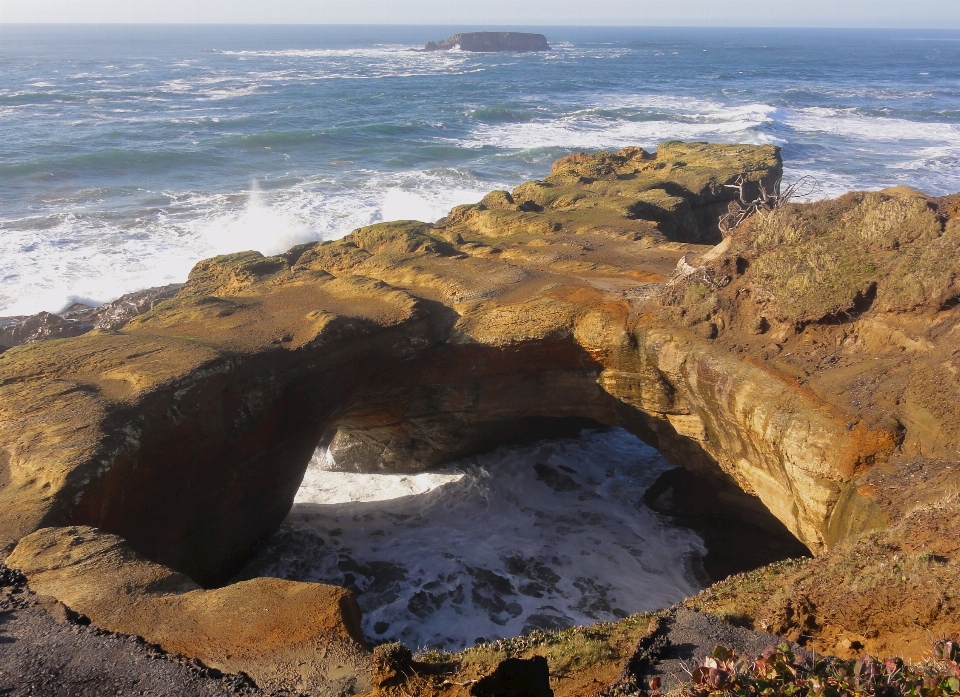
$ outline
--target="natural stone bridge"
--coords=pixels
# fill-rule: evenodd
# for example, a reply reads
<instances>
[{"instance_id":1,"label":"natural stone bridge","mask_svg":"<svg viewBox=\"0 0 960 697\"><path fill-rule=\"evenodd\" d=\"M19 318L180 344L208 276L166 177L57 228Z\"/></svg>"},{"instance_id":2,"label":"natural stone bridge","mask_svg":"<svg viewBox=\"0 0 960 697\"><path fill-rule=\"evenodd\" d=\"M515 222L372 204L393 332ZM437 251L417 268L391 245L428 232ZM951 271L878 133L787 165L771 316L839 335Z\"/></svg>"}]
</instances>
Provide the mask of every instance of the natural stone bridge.
<instances>
[{"instance_id":1,"label":"natural stone bridge","mask_svg":"<svg viewBox=\"0 0 960 697\"><path fill-rule=\"evenodd\" d=\"M459 207L435 226L412 222L384 223L356 231L342 241L303 245L275 258L247 252L201 262L180 294L121 329L18 347L0 355L0 539L7 548L40 527L84 524L125 537L137 551L206 585L224 581L285 517L313 451L324 442L341 465L371 471L414 471L508 442L556 433L587 423L624 426L678 464L713 477L744 516L766 507L815 553L877 520L869 499L854 494L857 474L894 448L898 435L889 428L871 427L781 373L662 319L654 298L684 255L703 253L717 240L716 219L734 193L723 186L742 174L771 188L782 170L776 148L673 143L651 156L636 148L614 155L572 156L558 162L549 178L485 197L483 204Z\"/></svg>"}]
</instances>

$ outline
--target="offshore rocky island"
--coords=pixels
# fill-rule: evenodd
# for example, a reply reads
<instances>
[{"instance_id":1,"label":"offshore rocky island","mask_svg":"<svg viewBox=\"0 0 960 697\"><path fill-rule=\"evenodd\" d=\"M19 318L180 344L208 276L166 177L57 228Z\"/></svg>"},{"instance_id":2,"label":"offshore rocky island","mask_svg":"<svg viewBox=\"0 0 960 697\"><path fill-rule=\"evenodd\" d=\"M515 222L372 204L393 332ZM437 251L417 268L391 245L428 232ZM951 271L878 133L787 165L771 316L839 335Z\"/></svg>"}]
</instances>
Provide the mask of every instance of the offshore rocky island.
<instances>
[{"instance_id":1,"label":"offshore rocky island","mask_svg":"<svg viewBox=\"0 0 960 697\"><path fill-rule=\"evenodd\" d=\"M491 53L496 52L530 52L549 51L550 47L545 36L541 34L518 32L466 32L456 34L444 40L437 42L431 41L426 43L423 51L429 52L438 51L447 51L456 49L469 52Z\"/></svg>"},{"instance_id":2,"label":"offshore rocky island","mask_svg":"<svg viewBox=\"0 0 960 697\"><path fill-rule=\"evenodd\" d=\"M960 196L934 198L904 187L802 204L776 199L783 167L776 147L670 142L651 154L639 148L562 157L546 177L459 207L435 224L399 220L358 229L340 241L303 244L273 258L247 251L197 263L185 285L89 321L68 338L16 327L57 325L54 318L21 318L6 328L12 347L0 354L0 522L5 648L0 649L0 684L18 694L102 694L107 684L150 694L205 694L580 695L723 690L738 672L725 654L705 657L718 644L755 656L773 643L789 642L763 660L798 671L825 655L847 660L868 653L922 661L936 639L960 636L960 612L955 588L960 556L960 401ZM265 578L228 582L283 521L318 445L360 472L416 472L502 445L574 431L588 425L624 427L699 480L702 503L769 534L788 533L814 556L784 560L726 578L673 608L600 625L503 640L453 654L391 644L369 651L355 598L346 588ZM945 678L922 676L927 694L950 694L959 657L952 643L935 648ZM757 200L770 201L734 227L720 222ZM701 661L689 687L677 682L681 661ZM895 694L867 682L863 694Z\"/></svg>"}]
</instances>

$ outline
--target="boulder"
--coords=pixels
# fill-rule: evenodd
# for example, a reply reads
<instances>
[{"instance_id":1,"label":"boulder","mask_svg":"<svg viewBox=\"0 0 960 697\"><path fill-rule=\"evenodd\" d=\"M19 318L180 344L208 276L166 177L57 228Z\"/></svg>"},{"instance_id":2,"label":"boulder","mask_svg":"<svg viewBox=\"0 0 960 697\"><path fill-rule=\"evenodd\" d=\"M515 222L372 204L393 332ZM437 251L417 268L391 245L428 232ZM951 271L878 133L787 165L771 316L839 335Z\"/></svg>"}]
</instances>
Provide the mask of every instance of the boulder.
<instances>
[{"instance_id":1,"label":"boulder","mask_svg":"<svg viewBox=\"0 0 960 697\"><path fill-rule=\"evenodd\" d=\"M6 563L25 575L33 592L55 597L72 610L88 617L93 624L110 631L141 636L165 650L201 660L207 665L229 673L246 672L261 688L318 694L353 694L366 688L369 677L369 657L360 628L360 610L352 594L345 589L326 585L260 578L206 591L186 576L149 561L131 550L123 539L88 527L44 528L22 539Z\"/></svg>"}]
</instances>

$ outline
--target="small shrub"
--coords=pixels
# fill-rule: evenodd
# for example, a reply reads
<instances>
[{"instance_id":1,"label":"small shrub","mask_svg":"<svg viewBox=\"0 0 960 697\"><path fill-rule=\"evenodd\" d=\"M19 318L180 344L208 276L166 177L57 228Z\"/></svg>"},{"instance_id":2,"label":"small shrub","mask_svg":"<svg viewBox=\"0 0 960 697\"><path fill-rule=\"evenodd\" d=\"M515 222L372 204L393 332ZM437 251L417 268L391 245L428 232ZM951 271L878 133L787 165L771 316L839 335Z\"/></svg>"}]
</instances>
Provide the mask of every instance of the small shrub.
<instances>
[{"instance_id":1,"label":"small shrub","mask_svg":"<svg viewBox=\"0 0 960 697\"><path fill-rule=\"evenodd\" d=\"M858 659L848 660L810 656L797 657L788 643L768 649L756 659L736 655L726 648L718 647L691 672L690 683L681 689L683 697L722 697L726 695L782 695L790 697L943 697L960 694L960 649L955 642L944 640L935 643L932 660L911 666L896 658L879 660L866 655Z\"/></svg>"},{"instance_id":2,"label":"small shrub","mask_svg":"<svg viewBox=\"0 0 960 697\"><path fill-rule=\"evenodd\" d=\"M498 640L472 647L455 654L431 650L419 653L416 658L421 662L458 664L462 668L476 668L481 671L494 667L507 658L528 658L535 654L545 657L548 661L551 674L560 675L587 668L605 661L618 659L618 654L625 650L633 652L640 637L652 630L656 625L656 614L637 614L616 622L601 622L589 627L577 626L569 629L552 631L537 630L525 635Z\"/></svg>"},{"instance_id":3,"label":"small shrub","mask_svg":"<svg viewBox=\"0 0 960 697\"><path fill-rule=\"evenodd\" d=\"M399 674L409 672L413 656L409 648L399 642L393 642L375 647L372 658L374 672L380 674Z\"/></svg>"},{"instance_id":4,"label":"small shrub","mask_svg":"<svg viewBox=\"0 0 960 697\"><path fill-rule=\"evenodd\" d=\"M799 323L852 316L864 309L863 299L876 288L876 299L883 310L908 311L924 308L937 310L960 294L960 222L953 220L944 225L930 199L907 192L849 194L837 199L806 204L793 204L756 214L737 230L731 251L750 260L748 275L764 296L773 298L781 319Z\"/></svg>"}]
</instances>

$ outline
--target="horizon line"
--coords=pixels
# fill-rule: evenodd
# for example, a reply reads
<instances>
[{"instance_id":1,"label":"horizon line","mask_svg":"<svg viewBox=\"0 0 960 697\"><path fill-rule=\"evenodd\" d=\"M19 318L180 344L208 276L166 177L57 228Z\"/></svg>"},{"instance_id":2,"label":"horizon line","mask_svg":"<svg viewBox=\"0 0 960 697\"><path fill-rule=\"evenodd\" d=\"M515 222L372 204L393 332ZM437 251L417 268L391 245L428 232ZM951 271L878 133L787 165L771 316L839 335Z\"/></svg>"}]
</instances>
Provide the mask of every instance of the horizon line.
<instances>
[{"instance_id":1,"label":"horizon line","mask_svg":"<svg viewBox=\"0 0 960 697\"><path fill-rule=\"evenodd\" d=\"M498 24L494 25L463 23L387 23L317 22L191 22L179 21L161 22L139 21L106 22L86 21L43 21L21 22L0 20L0 27L11 26L63 27L69 26L179 26L320 27L328 26L359 27L481 27L536 28L556 27L560 28L633 29L655 28L662 29L750 29L836 30L891 31L915 31L960 32L960 26L950 27L940 27L920 26L914 27L892 26L833 25L792 25L788 24L756 25L707 25L685 24L593 24L571 23L545 24Z\"/></svg>"}]
</instances>

